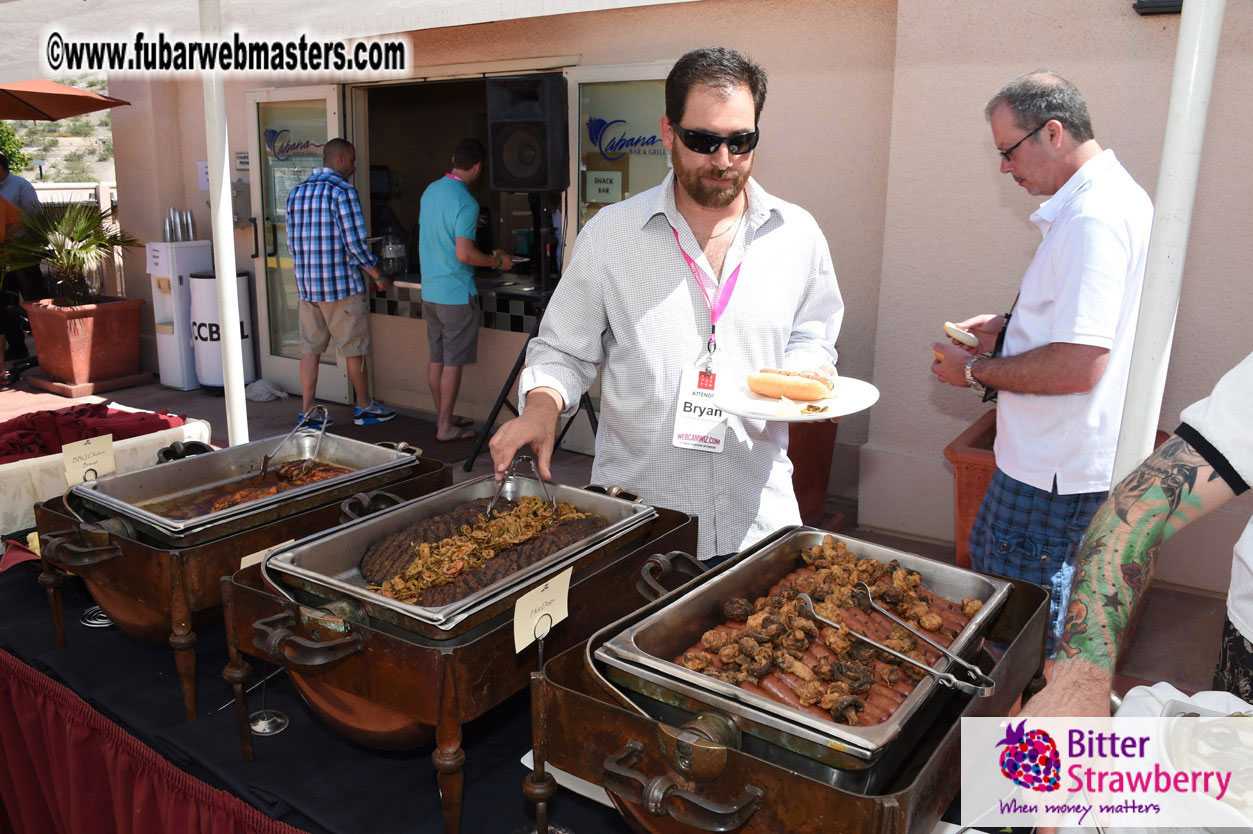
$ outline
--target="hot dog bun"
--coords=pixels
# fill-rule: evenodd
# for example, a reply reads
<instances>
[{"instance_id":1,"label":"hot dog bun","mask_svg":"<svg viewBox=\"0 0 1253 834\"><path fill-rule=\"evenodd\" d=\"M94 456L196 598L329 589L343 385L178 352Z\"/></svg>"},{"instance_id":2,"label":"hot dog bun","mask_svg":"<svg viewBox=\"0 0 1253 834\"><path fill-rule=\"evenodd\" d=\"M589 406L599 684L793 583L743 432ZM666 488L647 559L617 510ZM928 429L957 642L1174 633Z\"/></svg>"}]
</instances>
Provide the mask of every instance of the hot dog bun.
<instances>
[{"instance_id":1,"label":"hot dog bun","mask_svg":"<svg viewBox=\"0 0 1253 834\"><path fill-rule=\"evenodd\" d=\"M756 373L748 374L747 383L750 390L760 395L777 398L782 397L798 401L812 401L828 398L833 392L835 383L818 374L814 373L765 368Z\"/></svg>"},{"instance_id":2,"label":"hot dog bun","mask_svg":"<svg viewBox=\"0 0 1253 834\"><path fill-rule=\"evenodd\" d=\"M979 341L977 337L971 332L961 328L953 322L945 322L943 326L943 330L946 336L968 347L979 347Z\"/></svg>"}]
</instances>

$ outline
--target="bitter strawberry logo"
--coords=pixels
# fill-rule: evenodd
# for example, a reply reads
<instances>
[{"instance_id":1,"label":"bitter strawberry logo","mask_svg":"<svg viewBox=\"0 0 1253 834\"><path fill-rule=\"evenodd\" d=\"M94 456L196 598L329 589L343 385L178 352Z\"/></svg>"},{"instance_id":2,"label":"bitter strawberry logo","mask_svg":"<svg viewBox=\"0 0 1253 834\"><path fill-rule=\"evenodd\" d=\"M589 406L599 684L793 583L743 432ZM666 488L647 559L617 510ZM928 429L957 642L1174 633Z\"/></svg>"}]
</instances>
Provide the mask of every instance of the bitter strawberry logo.
<instances>
[{"instance_id":1,"label":"bitter strawberry logo","mask_svg":"<svg viewBox=\"0 0 1253 834\"><path fill-rule=\"evenodd\" d=\"M996 745L1005 747L1000 756L1000 767L1004 776L1016 784L1040 792L1052 792L1059 788L1061 767L1058 747L1049 734L1042 730L1032 730L1024 732L1025 720L1016 727L1011 724L1007 727L1005 738Z\"/></svg>"}]
</instances>

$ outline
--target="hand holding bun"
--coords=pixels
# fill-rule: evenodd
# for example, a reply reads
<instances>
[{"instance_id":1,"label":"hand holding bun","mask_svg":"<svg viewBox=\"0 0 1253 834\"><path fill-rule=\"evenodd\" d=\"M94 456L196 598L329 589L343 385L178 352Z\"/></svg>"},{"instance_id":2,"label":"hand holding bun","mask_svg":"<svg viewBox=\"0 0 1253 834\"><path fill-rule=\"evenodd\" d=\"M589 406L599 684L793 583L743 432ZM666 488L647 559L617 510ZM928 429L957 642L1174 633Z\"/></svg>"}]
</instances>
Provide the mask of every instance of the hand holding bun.
<instances>
[{"instance_id":1,"label":"hand holding bun","mask_svg":"<svg viewBox=\"0 0 1253 834\"><path fill-rule=\"evenodd\" d=\"M971 332L960 327L952 322L945 322L943 326L943 330L946 336L966 347L975 348L979 346L979 338Z\"/></svg>"},{"instance_id":2,"label":"hand holding bun","mask_svg":"<svg viewBox=\"0 0 1253 834\"><path fill-rule=\"evenodd\" d=\"M786 397L791 400L802 401L811 401L824 399L832 395L834 388L834 381L818 373L798 371L790 371L766 368L756 373L750 373L747 377L747 384L750 390L760 395L777 398Z\"/></svg>"}]
</instances>

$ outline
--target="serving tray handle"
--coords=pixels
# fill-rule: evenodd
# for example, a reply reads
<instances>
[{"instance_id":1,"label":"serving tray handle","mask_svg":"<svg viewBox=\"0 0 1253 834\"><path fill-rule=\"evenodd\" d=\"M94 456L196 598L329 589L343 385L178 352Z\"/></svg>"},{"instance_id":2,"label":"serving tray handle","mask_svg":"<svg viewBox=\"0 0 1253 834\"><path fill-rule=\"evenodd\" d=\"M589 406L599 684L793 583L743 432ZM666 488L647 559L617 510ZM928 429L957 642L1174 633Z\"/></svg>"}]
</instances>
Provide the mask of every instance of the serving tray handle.
<instances>
[{"instance_id":1,"label":"serving tray handle","mask_svg":"<svg viewBox=\"0 0 1253 834\"><path fill-rule=\"evenodd\" d=\"M591 484L584 487L584 490L613 497L618 498L640 505L643 501L642 497L617 486L604 486L595 484Z\"/></svg>"},{"instance_id":2,"label":"serving tray handle","mask_svg":"<svg viewBox=\"0 0 1253 834\"><path fill-rule=\"evenodd\" d=\"M764 796L764 790L747 784L731 804L717 802L692 792L680 789L673 780L665 776L649 777L634 767L642 760L644 745L636 739L629 739L625 746L605 759L603 765L603 783L606 790L619 800L638 806L655 817L670 817L676 822L702 831L721 832L733 832L744 826L756 811Z\"/></svg>"},{"instance_id":3,"label":"serving tray handle","mask_svg":"<svg viewBox=\"0 0 1253 834\"><path fill-rule=\"evenodd\" d=\"M181 460L194 455L203 454L215 451L212 446L201 441L176 441L162 448L157 453L157 464L177 460Z\"/></svg>"},{"instance_id":4,"label":"serving tray handle","mask_svg":"<svg viewBox=\"0 0 1253 834\"><path fill-rule=\"evenodd\" d=\"M379 490L371 492L359 492L342 502L340 506L341 514L339 523L346 523L381 510L396 506L404 500L388 491Z\"/></svg>"},{"instance_id":5,"label":"serving tray handle","mask_svg":"<svg viewBox=\"0 0 1253 834\"><path fill-rule=\"evenodd\" d=\"M708 569L698 559L682 551L671 551L664 554L656 554L649 558L641 569L641 579L637 582L636 589L646 600L652 601L659 598L669 592L662 584L662 580L667 579L676 568L691 577L698 577Z\"/></svg>"},{"instance_id":6,"label":"serving tray handle","mask_svg":"<svg viewBox=\"0 0 1253 834\"><path fill-rule=\"evenodd\" d=\"M363 649L363 640L360 635L350 634L338 639L319 642L300 637L292 630L296 623L296 616L290 612L285 612L253 622L254 635L253 645L267 657L288 664L307 667L327 665L349 656Z\"/></svg>"},{"instance_id":7,"label":"serving tray handle","mask_svg":"<svg viewBox=\"0 0 1253 834\"><path fill-rule=\"evenodd\" d=\"M80 523L75 530L41 536L41 553L45 555L49 562L59 567L71 569L87 567L121 556L121 547L111 539L115 533L124 536L133 536L133 529L125 519L116 518L95 524Z\"/></svg>"},{"instance_id":8,"label":"serving tray handle","mask_svg":"<svg viewBox=\"0 0 1253 834\"><path fill-rule=\"evenodd\" d=\"M395 451L412 455L416 457L420 457L423 451L420 447L416 447L404 441L377 441L375 445Z\"/></svg>"}]
</instances>

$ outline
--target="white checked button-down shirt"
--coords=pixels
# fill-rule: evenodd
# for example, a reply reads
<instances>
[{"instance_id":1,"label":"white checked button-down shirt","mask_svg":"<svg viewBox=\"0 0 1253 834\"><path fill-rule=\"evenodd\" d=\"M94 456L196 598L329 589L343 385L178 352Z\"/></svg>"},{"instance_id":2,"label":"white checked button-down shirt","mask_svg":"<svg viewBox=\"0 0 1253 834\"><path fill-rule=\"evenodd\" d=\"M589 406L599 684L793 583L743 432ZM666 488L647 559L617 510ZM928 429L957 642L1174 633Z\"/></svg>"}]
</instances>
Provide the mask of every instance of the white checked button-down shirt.
<instances>
[{"instance_id":1,"label":"white checked button-down shirt","mask_svg":"<svg viewBox=\"0 0 1253 834\"><path fill-rule=\"evenodd\" d=\"M580 232L567 267L544 316L539 336L530 343L519 389L524 408L526 391L543 386L559 391L571 415L602 365L600 421L592 476L595 483L620 486L641 495L645 502L699 516L699 558L739 551L780 527L800 522L787 455L788 424L730 417L722 454L675 448L671 443L681 372L701 358L710 334L710 307L677 246L673 229L688 254L702 253L693 233L675 206L673 173L660 186L602 210ZM774 198L750 178L748 211L724 261L723 277L742 263L738 282L717 326L717 384L741 384L746 374L764 367L811 368L836 361L835 343L844 311L826 240L813 217L799 207ZM713 272L703 252L696 261L708 277Z\"/></svg>"}]
</instances>

